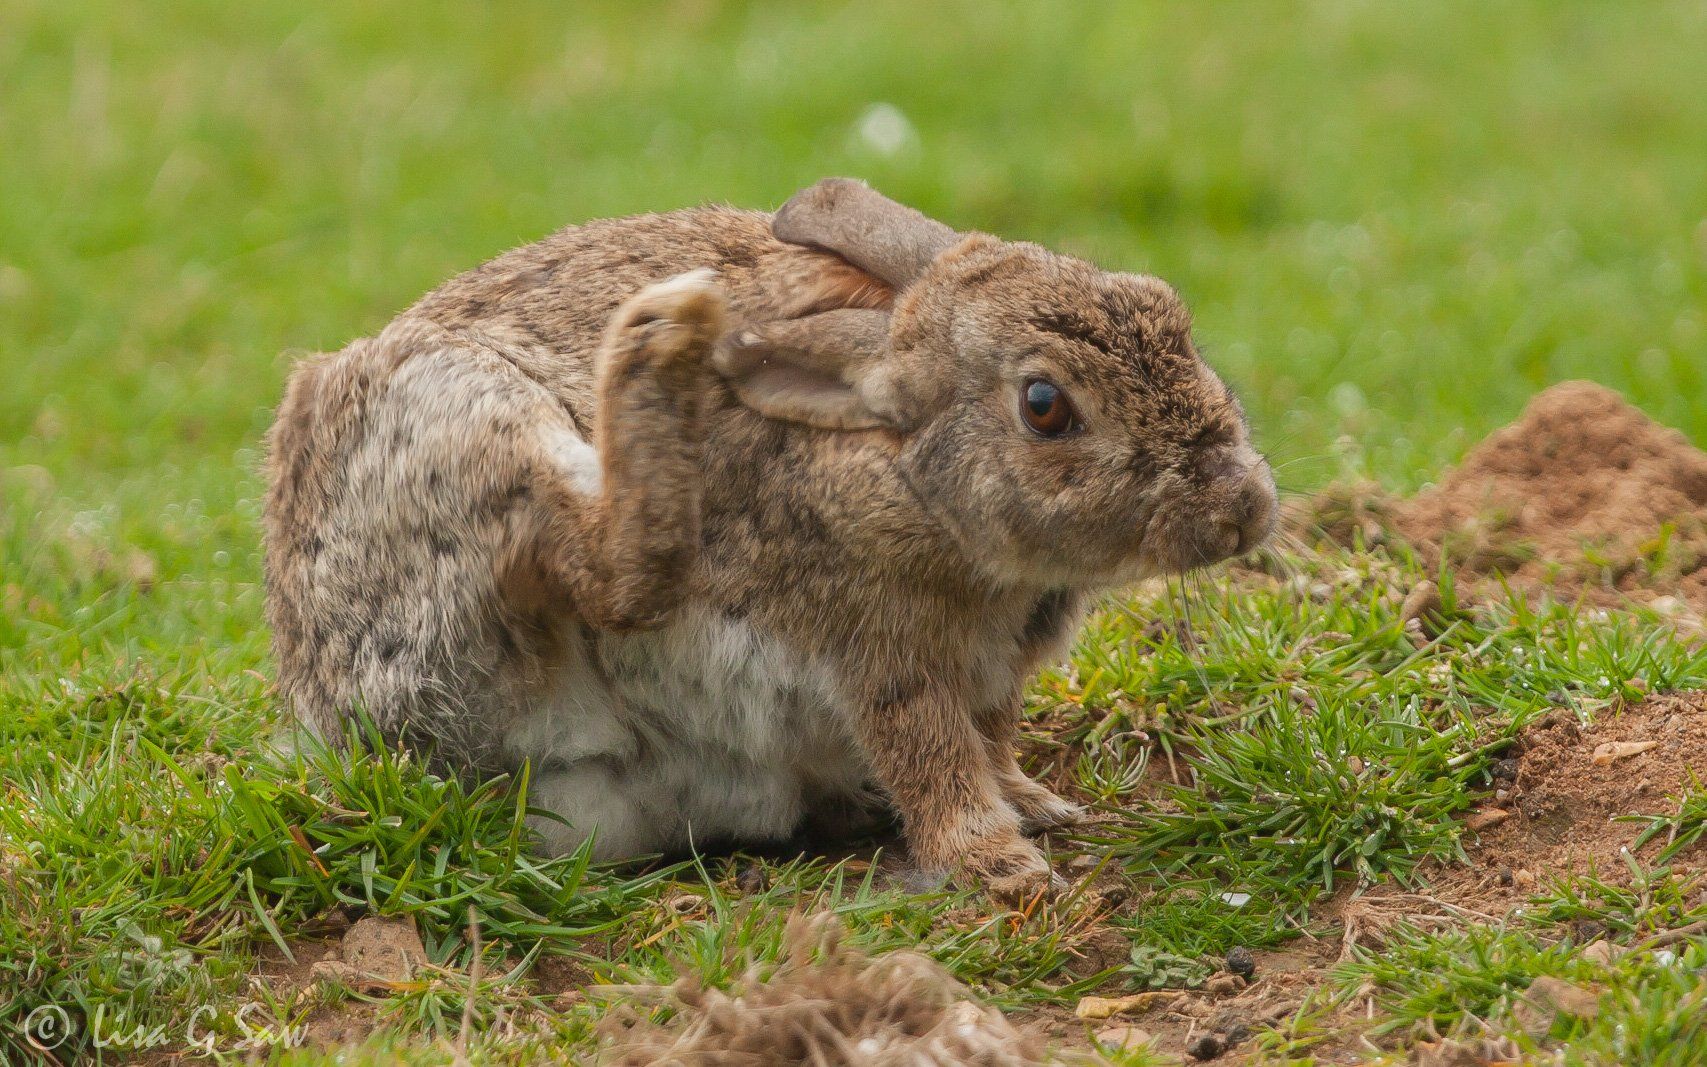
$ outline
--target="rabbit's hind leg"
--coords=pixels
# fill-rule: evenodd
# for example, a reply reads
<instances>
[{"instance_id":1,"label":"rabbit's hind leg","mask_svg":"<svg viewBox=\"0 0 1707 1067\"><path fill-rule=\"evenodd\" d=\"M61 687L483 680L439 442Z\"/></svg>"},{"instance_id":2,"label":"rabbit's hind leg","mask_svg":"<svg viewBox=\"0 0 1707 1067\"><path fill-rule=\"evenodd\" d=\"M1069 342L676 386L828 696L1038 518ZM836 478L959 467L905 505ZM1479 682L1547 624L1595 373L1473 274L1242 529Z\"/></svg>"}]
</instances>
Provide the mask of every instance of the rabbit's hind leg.
<instances>
[{"instance_id":1,"label":"rabbit's hind leg","mask_svg":"<svg viewBox=\"0 0 1707 1067\"><path fill-rule=\"evenodd\" d=\"M389 739L405 737L431 747L449 764L466 767L488 763L492 729L528 702L562 608L541 595L540 582L514 582L516 546L530 541L539 526L540 485L574 482L538 453L541 436L572 437L575 428L559 402L521 372L493 342L405 317L380 334L303 368L294 378L271 441L267 531L269 617L274 625L281 689L300 718L334 740L359 708Z\"/></svg>"},{"instance_id":2,"label":"rabbit's hind leg","mask_svg":"<svg viewBox=\"0 0 1707 1067\"><path fill-rule=\"evenodd\" d=\"M619 631L657 627L679 602L682 580L693 562L700 538L702 483L700 454L706 405L712 382L709 354L724 330L726 304L713 273L699 270L643 289L615 312L596 359L598 406L593 444L553 445L548 449L560 461L568 454L573 476L548 485L540 562L567 584L580 617L597 629ZM552 508L550 494L572 498Z\"/></svg>"}]
</instances>

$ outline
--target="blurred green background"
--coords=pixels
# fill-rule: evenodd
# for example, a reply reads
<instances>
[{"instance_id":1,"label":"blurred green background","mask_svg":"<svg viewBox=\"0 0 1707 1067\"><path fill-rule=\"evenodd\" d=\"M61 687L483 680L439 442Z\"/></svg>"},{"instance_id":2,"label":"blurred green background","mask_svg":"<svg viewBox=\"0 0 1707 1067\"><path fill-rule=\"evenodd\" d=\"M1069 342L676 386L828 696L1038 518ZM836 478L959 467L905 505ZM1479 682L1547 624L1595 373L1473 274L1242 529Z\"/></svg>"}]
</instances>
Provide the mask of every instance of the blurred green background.
<instances>
[{"instance_id":1,"label":"blurred green background","mask_svg":"<svg viewBox=\"0 0 1707 1067\"><path fill-rule=\"evenodd\" d=\"M1194 307L1205 353L1239 388L1287 487L1304 490L1359 464L1397 488L1421 483L1552 380L1582 376L1608 383L1699 442L1707 439L1707 12L1701 2L1436 4L788 3L265 3L0 0L0 507L0 649L181 643L189 627L255 665L257 445L292 356L373 331L424 290L502 250L579 219L717 201L767 208L823 174L853 174L956 225L1037 241L1173 281ZM181 583L142 616L112 610L65 573L125 573L133 546L152 580Z\"/></svg>"}]
</instances>

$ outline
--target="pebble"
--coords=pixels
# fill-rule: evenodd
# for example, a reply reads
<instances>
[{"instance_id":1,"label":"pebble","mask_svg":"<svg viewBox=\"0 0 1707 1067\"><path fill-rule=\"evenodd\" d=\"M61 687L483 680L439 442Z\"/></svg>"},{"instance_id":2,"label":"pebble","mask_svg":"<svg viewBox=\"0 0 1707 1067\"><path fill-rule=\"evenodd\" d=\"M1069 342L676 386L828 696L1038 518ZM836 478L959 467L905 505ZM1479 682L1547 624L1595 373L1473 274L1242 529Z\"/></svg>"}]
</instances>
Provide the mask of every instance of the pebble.
<instances>
[{"instance_id":1,"label":"pebble","mask_svg":"<svg viewBox=\"0 0 1707 1067\"><path fill-rule=\"evenodd\" d=\"M1228 953L1226 959L1227 970L1238 977L1248 980L1252 977L1256 968L1256 963L1253 954L1249 948L1242 946L1234 946Z\"/></svg>"},{"instance_id":2,"label":"pebble","mask_svg":"<svg viewBox=\"0 0 1707 1067\"><path fill-rule=\"evenodd\" d=\"M1106 1048L1118 1050L1136 1050L1154 1045L1155 1040L1154 1036L1142 1029L1134 1026L1115 1026L1105 1028L1097 1032L1096 1037L1097 1042Z\"/></svg>"},{"instance_id":3,"label":"pebble","mask_svg":"<svg viewBox=\"0 0 1707 1067\"><path fill-rule=\"evenodd\" d=\"M1596 747L1591 756L1591 762L1598 766L1606 766L1623 759L1643 753L1659 745L1660 741L1644 741L1606 742Z\"/></svg>"},{"instance_id":4,"label":"pebble","mask_svg":"<svg viewBox=\"0 0 1707 1067\"><path fill-rule=\"evenodd\" d=\"M1213 995L1227 995L1236 993L1243 989L1247 983L1245 979L1235 974L1223 972L1212 976L1204 982L1204 991Z\"/></svg>"},{"instance_id":5,"label":"pebble","mask_svg":"<svg viewBox=\"0 0 1707 1067\"><path fill-rule=\"evenodd\" d=\"M1444 605L1437 586L1432 580L1423 579L1406 596L1400 610L1400 619L1407 629L1429 637L1437 637L1444 629Z\"/></svg>"},{"instance_id":6,"label":"pebble","mask_svg":"<svg viewBox=\"0 0 1707 1067\"><path fill-rule=\"evenodd\" d=\"M1474 831L1490 828L1504 822L1510 818L1512 813L1508 810L1496 808L1490 808L1471 814L1464 823L1467 829Z\"/></svg>"},{"instance_id":7,"label":"pebble","mask_svg":"<svg viewBox=\"0 0 1707 1067\"><path fill-rule=\"evenodd\" d=\"M1206 1061L1218 1058L1226 1051L1226 1042L1221 1036L1214 1034L1204 1034L1191 1041L1187 1046L1186 1051L1193 1058L1200 1061Z\"/></svg>"}]
</instances>

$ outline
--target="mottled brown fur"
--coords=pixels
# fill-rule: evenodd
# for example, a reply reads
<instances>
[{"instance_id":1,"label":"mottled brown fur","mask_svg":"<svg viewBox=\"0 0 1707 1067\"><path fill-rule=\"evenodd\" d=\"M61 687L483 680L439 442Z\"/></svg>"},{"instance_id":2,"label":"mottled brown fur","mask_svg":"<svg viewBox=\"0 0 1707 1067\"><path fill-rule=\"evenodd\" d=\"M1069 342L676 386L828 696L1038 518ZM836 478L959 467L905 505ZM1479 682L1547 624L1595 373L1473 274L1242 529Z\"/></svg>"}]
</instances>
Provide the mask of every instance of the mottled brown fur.
<instances>
[{"instance_id":1,"label":"mottled brown fur","mask_svg":"<svg viewBox=\"0 0 1707 1067\"><path fill-rule=\"evenodd\" d=\"M293 377L269 440L271 485L266 510L268 601L283 692L306 722L330 735L355 706L460 765L504 766L492 740L539 701L568 640L659 625L689 604L708 607L831 667L871 772L902 816L913 860L932 875L961 871L1013 890L1047 873L1040 851L1022 835L1072 819L1074 809L1022 775L1012 740L1023 681L1069 640L1094 589L1221 560L1266 536L1274 503L1266 466L1250 449L1238 405L1192 350L1187 314L1167 285L986 236L962 237L849 183L825 182L789 204L772 227L772 215L716 207L583 224L498 258L430 293L378 336L303 365ZM1017 395L1029 374L1063 386L1084 415L1084 434L1041 440L1018 420ZM591 441L598 484L577 485L540 440ZM709 266L710 279L655 284Z\"/></svg>"}]
</instances>

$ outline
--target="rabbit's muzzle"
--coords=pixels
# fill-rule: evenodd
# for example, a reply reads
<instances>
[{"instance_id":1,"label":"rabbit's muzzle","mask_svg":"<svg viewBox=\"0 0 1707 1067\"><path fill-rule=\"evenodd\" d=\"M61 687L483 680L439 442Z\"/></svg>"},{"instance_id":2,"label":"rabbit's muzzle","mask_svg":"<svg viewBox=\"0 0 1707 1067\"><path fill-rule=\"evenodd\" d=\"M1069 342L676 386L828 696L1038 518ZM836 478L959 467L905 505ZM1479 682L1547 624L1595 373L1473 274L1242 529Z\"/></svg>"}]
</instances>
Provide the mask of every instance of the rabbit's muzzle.
<instances>
[{"instance_id":1,"label":"rabbit's muzzle","mask_svg":"<svg viewBox=\"0 0 1707 1067\"><path fill-rule=\"evenodd\" d=\"M1179 509L1187 520L1174 528L1170 570L1183 572L1207 566L1251 552L1264 543L1273 532L1278 512L1277 492L1268 462L1246 446L1217 458L1209 471L1199 468L1198 507Z\"/></svg>"}]
</instances>

